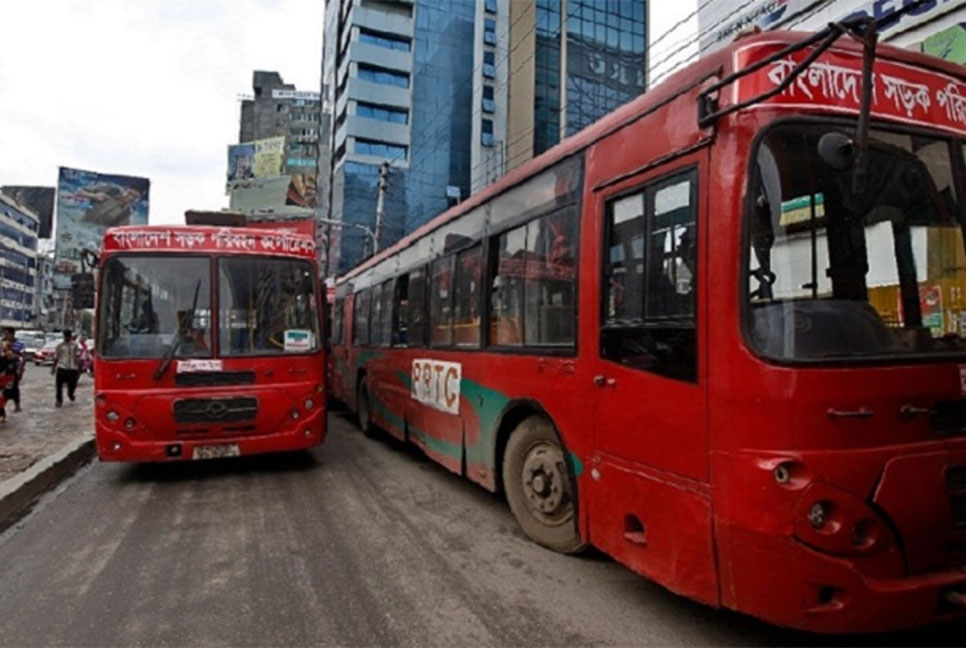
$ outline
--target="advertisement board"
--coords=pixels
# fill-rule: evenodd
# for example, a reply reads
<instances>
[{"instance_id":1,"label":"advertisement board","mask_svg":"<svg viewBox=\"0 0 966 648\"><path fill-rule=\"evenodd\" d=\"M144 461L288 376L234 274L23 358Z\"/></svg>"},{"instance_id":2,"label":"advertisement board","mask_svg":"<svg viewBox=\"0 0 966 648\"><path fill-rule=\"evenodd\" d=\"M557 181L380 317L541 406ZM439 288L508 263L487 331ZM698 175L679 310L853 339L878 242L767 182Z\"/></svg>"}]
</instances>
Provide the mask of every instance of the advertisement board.
<instances>
[{"instance_id":1,"label":"advertisement board","mask_svg":"<svg viewBox=\"0 0 966 648\"><path fill-rule=\"evenodd\" d=\"M254 145L250 143L244 143L246 144L228 145L228 162L227 181L230 185L235 182L249 179L254 177L254 162L255 152Z\"/></svg>"},{"instance_id":2,"label":"advertisement board","mask_svg":"<svg viewBox=\"0 0 966 648\"><path fill-rule=\"evenodd\" d=\"M124 225L146 225L148 220L150 181L146 178L100 173L61 166L58 178L56 210L55 272L54 280L55 288L64 290L71 289L71 275L82 272L81 258L83 250L87 249L95 252L100 249L103 236L108 228Z\"/></svg>"},{"instance_id":3,"label":"advertisement board","mask_svg":"<svg viewBox=\"0 0 966 648\"><path fill-rule=\"evenodd\" d=\"M278 136L254 141L251 144L254 148L253 176L257 178L263 178L282 175L285 144L285 136Z\"/></svg>"}]
</instances>

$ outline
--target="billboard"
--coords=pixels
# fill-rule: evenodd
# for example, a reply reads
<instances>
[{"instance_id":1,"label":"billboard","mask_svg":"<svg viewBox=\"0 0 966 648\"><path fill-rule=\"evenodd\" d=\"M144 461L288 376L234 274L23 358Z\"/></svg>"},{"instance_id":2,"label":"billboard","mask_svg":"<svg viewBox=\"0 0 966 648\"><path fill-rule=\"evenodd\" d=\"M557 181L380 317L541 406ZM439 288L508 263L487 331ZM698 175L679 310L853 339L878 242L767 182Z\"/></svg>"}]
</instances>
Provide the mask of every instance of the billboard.
<instances>
[{"instance_id":1,"label":"billboard","mask_svg":"<svg viewBox=\"0 0 966 648\"><path fill-rule=\"evenodd\" d=\"M257 178L263 178L282 175L285 144L285 136L277 136L252 142L254 149L253 176Z\"/></svg>"},{"instance_id":2,"label":"billboard","mask_svg":"<svg viewBox=\"0 0 966 648\"><path fill-rule=\"evenodd\" d=\"M90 171L61 167L59 171L56 208L55 289L71 289L71 275L81 272L82 251L87 249L99 251L104 233L108 228L123 225L145 225L148 221L148 210L150 180L139 177L105 174Z\"/></svg>"},{"instance_id":3,"label":"billboard","mask_svg":"<svg viewBox=\"0 0 966 648\"><path fill-rule=\"evenodd\" d=\"M227 181L229 186L233 183L253 178L254 176L254 145L250 143L244 143L246 144L228 145L228 162Z\"/></svg>"},{"instance_id":4,"label":"billboard","mask_svg":"<svg viewBox=\"0 0 966 648\"><path fill-rule=\"evenodd\" d=\"M296 174L294 175L279 175L267 178L257 178L233 184L230 194L230 209L249 213L269 209L279 211L285 207L299 207L313 210L317 203L317 180L313 174Z\"/></svg>"},{"instance_id":5,"label":"billboard","mask_svg":"<svg viewBox=\"0 0 966 648\"><path fill-rule=\"evenodd\" d=\"M285 153L285 136L277 136L234 145L228 145L228 163L226 193L230 193L241 187L255 187L255 179L273 178L282 175Z\"/></svg>"}]
</instances>

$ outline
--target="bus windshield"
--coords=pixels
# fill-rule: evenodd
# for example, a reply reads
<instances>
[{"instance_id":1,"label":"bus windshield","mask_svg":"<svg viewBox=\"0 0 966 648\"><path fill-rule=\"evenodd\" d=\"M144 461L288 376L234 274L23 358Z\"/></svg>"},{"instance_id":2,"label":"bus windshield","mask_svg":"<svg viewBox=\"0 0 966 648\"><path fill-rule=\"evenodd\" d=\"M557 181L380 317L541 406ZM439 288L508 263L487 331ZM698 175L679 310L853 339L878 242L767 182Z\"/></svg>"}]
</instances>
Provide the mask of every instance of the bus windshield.
<instances>
[{"instance_id":1,"label":"bus windshield","mask_svg":"<svg viewBox=\"0 0 966 648\"><path fill-rule=\"evenodd\" d=\"M170 352L176 341L176 334L182 337L175 350L175 357L211 357L210 308L210 258L166 255L119 255L108 259L103 270L102 289L98 325L99 339L97 344L100 354L107 358L159 358Z\"/></svg>"},{"instance_id":2,"label":"bus windshield","mask_svg":"<svg viewBox=\"0 0 966 648\"><path fill-rule=\"evenodd\" d=\"M811 124L784 123L771 128L760 140L756 153L747 230L746 303L748 338L752 347L765 357L783 361L843 360L856 358L945 356L966 352L966 259L952 156L962 156L951 140L875 129L870 132L864 189L853 190L854 154L850 138L853 129Z\"/></svg>"},{"instance_id":3,"label":"bus windshield","mask_svg":"<svg viewBox=\"0 0 966 648\"><path fill-rule=\"evenodd\" d=\"M313 352L319 348L320 340L313 267L308 261L243 257L224 257L218 260L219 292L219 350L221 356L237 356Z\"/></svg>"}]
</instances>

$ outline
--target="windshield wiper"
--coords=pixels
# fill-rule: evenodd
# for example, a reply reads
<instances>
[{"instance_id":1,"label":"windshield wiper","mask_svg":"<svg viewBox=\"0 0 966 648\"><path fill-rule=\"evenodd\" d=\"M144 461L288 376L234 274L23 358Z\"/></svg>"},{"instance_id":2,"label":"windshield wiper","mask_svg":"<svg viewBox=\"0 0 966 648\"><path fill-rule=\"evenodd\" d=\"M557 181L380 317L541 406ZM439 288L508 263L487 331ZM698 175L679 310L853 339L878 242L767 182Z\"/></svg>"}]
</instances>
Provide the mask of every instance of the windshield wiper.
<instances>
[{"instance_id":1,"label":"windshield wiper","mask_svg":"<svg viewBox=\"0 0 966 648\"><path fill-rule=\"evenodd\" d=\"M153 375L154 380L159 380L164 374L181 345L181 343L187 332L188 327L193 323L201 286L201 279L199 278L196 284L191 309L182 317L175 335L175 339L170 346L168 350L161 359L160 363Z\"/></svg>"}]
</instances>

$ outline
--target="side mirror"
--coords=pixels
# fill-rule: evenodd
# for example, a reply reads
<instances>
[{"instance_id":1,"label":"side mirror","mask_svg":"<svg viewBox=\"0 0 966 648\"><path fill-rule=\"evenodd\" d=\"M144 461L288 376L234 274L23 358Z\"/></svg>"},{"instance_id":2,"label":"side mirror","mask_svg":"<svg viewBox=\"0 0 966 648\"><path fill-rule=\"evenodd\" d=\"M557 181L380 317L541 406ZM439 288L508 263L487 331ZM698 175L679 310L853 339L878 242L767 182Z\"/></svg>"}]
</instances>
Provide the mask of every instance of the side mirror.
<instances>
[{"instance_id":1,"label":"side mirror","mask_svg":"<svg viewBox=\"0 0 966 648\"><path fill-rule=\"evenodd\" d=\"M840 132L829 132L821 137L817 146L817 152L822 161L832 168L839 171L846 171L852 167L854 160L854 145L852 139Z\"/></svg>"}]
</instances>

